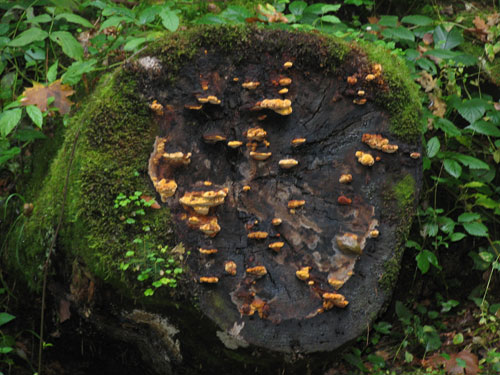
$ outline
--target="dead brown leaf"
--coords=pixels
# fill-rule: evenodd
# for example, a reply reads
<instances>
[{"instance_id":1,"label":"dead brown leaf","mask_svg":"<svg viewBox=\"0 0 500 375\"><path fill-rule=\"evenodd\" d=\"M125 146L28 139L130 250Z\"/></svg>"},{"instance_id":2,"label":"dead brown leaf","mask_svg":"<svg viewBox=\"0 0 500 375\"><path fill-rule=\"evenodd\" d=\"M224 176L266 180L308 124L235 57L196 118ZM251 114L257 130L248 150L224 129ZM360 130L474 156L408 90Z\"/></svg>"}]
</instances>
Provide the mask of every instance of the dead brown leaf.
<instances>
[{"instance_id":1,"label":"dead brown leaf","mask_svg":"<svg viewBox=\"0 0 500 375\"><path fill-rule=\"evenodd\" d=\"M153 209L161 209L161 206L155 201L150 207ZM147 202L148 202L152 199L154 199L151 196L143 195L140 197Z\"/></svg>"},{"instance_id":2,"label":"dead brown leaf","mask_svg":"<svg viewBox=\"0 0 500 375\"><path fill-rule=\"evenodd\" d=\"M23 93L24 98L21 101L22 105L26 106L31 105L35 105L43 112L48 111L47 101L50 97L54 97L55 100L50 104L50 107L56 107L62 115L69 112L73 103L67 98L75 92L70 86L62 84L60 80L58 80L47 86L40 83L34 82L33 87L25 89Z\"/></svg>"},{"instance_id":3,"label":"dead brown leaf","mask_svg":"<svg viewBox=\"0 0 500 375\"><path fill-rule=\"evenodd\" d=\"M500 102L495 102L494 105L495 110L500 111Z\"/></svg>"},{"instance_id":4,"label":"dead brown leaf","mask_svg":"<svg viewBox=\"0 0 500 375\"><path fill-rule=\"evenodd\" d=\"M446 103L438 96L432 93L429 93L428 96L430 100L430 103L429 108L435 116L441 117L441 119L444 115L446 111Z\"/></svg>"},{"instance_id":5,"label":"dead brown leaf","mask_svg":"<svg viewBox=\"0 0 500 375\"><path fill-rule=\"evenodd\" d=\"M429 33L425 33L427 34L424 34L423 38L422 38L425 45L429 45L433 43L433 34Z\"/></svg>"},{"instance_id":6,"label":"dead brown leaf","mask_svg":"<svg viewBox=\"0 0 500 375\"><path fill-rule=\"evenodd\" d=\"M438 368L443 365L446 372L451 375L476 375L479 373L478 358L475 354L473 354L469 351L464 350L458 353L454 353L449 355L450 359L446 360L440 353L436 353L428 359L423 361L423 366L427 367L431 367L434 369ZM457 362L457 359L462 359L465 363L465 367L460 366Z\"/></svg>"},{"instance_id":7,"label":"dead brown leaf","mask_svg":"<svg viewBox=\"0 0 500 375\"><path fill-rule=\"evenodd\" d=\"M436 79L433 78L432 75L425 71L423 71L420 76L416 81L423 87L426 93L433 91L436 87Z\"/></svg>"},{"instance_id":8,"label":"dead brown leaf","mask_svg":"<svg viewBox=\"0 0 500 375\"><path fill-rule=\"evenodd\" d=\"M289 21L284 15L284 14L276 11L274 7L269 4L264 5L263 7L260 3L257 8L257 13L266 18L268 23L288 23Z\"/></svg>"}]
</instances>

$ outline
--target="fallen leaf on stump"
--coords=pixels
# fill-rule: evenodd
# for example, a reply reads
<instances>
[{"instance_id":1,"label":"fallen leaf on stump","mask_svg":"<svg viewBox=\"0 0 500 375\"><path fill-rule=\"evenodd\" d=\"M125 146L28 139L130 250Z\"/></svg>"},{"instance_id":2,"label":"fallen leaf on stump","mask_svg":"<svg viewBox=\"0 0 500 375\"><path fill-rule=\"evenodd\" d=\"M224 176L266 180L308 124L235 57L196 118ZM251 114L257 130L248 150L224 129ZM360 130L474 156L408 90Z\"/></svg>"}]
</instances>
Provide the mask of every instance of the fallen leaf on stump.
<instances>
[{"instance_id":1,"label":"fallen leaf on stump","mask_svg":"<svg viewBox=\"0 0 500 375\"><path fill-rule=\"evenodd\" d=\"M23 93L24 98L21 100L21 104L25 106L31 105L35 105L43 112L48 110L47 102L50 97L54 97L54 101L49 106L58 108L60 114L65 114L69 112L73 103L67 98L74 93L74 90L68 85L61 84L61 80L58 80L47 86L37 82L33 82L33 87L25 89Z\"/></svg>"}]
</instances>

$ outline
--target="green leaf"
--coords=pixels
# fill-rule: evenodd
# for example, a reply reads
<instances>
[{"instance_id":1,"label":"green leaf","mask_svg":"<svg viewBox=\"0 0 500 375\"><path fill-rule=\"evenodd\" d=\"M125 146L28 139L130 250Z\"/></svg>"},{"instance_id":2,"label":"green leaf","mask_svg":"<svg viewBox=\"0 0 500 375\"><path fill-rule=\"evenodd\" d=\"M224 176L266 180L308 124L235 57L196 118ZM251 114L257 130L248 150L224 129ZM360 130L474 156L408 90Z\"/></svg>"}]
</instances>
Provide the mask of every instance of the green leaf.
<instances>
[{"instance_id":1,"label":"green leaf","mask_svg":"<svg viewBox=\"0 0 500 375\"><path fill-rule=\"evenodd\" d=\"M323 22L326 22L335 24L337 23L341 23L341 21L338 17L331 15L326 15L324 16L323 16L319 19Z\"/></svg>"},{"instance_id":2,"label":"green leaf","mask_svg":"<svg viewBox=\"0 0 500 375\"><path fill-rule=\"evenodd\" d=\"M165 28L172 32L176 31L179 25L179 19L175 12L169 9L165 8L160 14L160 18L162 19L162 23Z\"/></svg>"},{"instance_id":3,"label":"green leaf","mask_svg":"<svg viewBox=\"0 0 500 375\"><path fill-rule=\"evenodd\" d=\"M11 133L11 132L19 122L21 118L22 114L22 108L14 108L16 109L7 110L0 114L0 136L5 137Z\"/></svg>"},{"instance_id":4,"label":"green leaf","mask_svg":"<svg viewBox=\"0 0 500 375\"><path fill-rule=\"evenodd\" d=\"M390 330L391 330L392 326L391 324L387 322L381 321L381 322L374 324L373 327L377 332L384 334L390 334Z\"/></svg>"},{"instance_id":5,"label":"green leaf","mask_svg":"<svg viewBox=\"0 0 500 375\"><path fill-rule=\"evenodd\" d=\"M440 25L435 28L433 35L436 48L442 48L440 49L450 50L459 45L462 44L464 40L462 35L457 28L452 28L449 32L445 30L443 26Z\"/></svg>"},{"instance_id":6,"label":"green leaf","mask_svg":"<svg viewBox=\"0 0 500 375\"><path fill-rule=\"evenodd\" d=\"M378 25L388 27L395 27L397 26L398 18L397 16L392 16L384 15L380 17L380 18Z\"/></svg>"},{"instance_id":7,"label":"green leaf","mask_svg":"<svg viewBox=\"0 0 500 375\"><path fill-rule=\"evenodd\" d=\"M454 59L459 53L455 51L440 49L433 49L435 50L430 50L424 53L425 56L432 56L441 59L449 60L450 59Z\"/></svg>"},{"instance_id":8,"label":"green leaf","mask_svg":"<svg viewBox=\"0 0 500 375\"><path fill-rule=\"evenodd\" d=\"M444 118L439 118L435 123L435 127L442 130L445 133L450 136L455 137L459 136L461 135L461 131L450 121Z\"/></svg>"},{"instance_id":9,"label":"green leaf","mask_svg":"<svg viewBox=\"0 0 500 375\"><path fill-rule=\"evenodd\" d=\"M0 326L2 326L8 323L14 319L15 319L15 316L12 315L5 312L1 312L0 315Z\"/></svg>"},{"instance_id":10,"label":"green leaf","mask_svg":"<svg viewBox=\"0 0 500 375\"><path fill-rule=\"evenodd\" d=\"M144 293L145 296L152 296L154 294L154 290L153 290L150 288L149 288L145 290Z\"/></svg>"},{"instance_id":11,"label":"green leaf","mask_svg":"<svg viewBox=\"0 0 500 375\"><path fill-rule=\"evenodd\" d=\"M459 232L456 232L450 235L450 240L453 242L457 242L461 240L467 236L463 233Z\"/></svg>"},{"instance_id":12,"label":"green leaf","mask_svg":"<svg viewBox=\"0 0 500 375\"><path fill-rule=\"evenodd\" d=\"M484 116L486 110L487 104L485 100L478 98L467 100L461 103L459 102L455 104L455 107L462 117L472 124Z\"/></svg>"},{"instance_id":13,"label":"green leaf","mask_svg":"<svg viewBox=\"0 0 500 375\"><path fill-rule=\"evenodd\" d=\"M468 233L473 236L486 237L488 236L488 228L483 224L479 222L471 222L469 223L463 223L463 227L467 232Z\"/></svg>"},{"instance_id":14,"label":"green leaf","mask_svg":"<svg viewBox=\"0 0 500 375\"><path fill-rule=\"evenodd\" d=\"M43 122L43 115L41 111L37 106L33 105L30 105L26 107L26 111L28 115L35 125L39 127L40 128L42 128Z\"/></svg>"},{"instance_id":15,"label":"green leaf","mask_svg":"<svg viewBox=\"0 0 500 375\"><path fill-rule=\"evenodd\" d=\"M307 7L307 3L303 1L293 1L289 6L289 10L293 15L298 16L302 15L304 11Z\"/></svg>"},{"instance_id":16,"label":"green leaf","mask_svg":"<svg viewBox=\"0 0 500 375\"><path fill-rule=\"evenodd\" d=\"M85 27L90 28L94 28L94 25L91 23L86 19L78 15L71 13L61 13L56 16L55 19L58 20L62 18L66 19L68 22L78 24Z\"/></svg>"},{"instance_id":17,"label":"green leaf","mask_svg":"<svg viewBox=\"0 0 500 375\"><path fill-rule=\"evenodd\" d=\"M467 364L465 360L461 358L458 358L457 356L456 360L456 364L460 367L465 369L467 366ZM455 345L455 339L454 337L453 342ZM463 335L462 337L462 343L463 341Z\"/></svg>"},{"instance_id":18,"label":"green leaf","mask_svg":"<svg viewBox=\"0 0 500 375\"><path fill-rule=\"evenodd\" d=\"M62 82L66 84L73 85L77 84L80 80L82 75L85 73L91 72L95 69L94 66L97 62L97 59L91 59L87 61L78 61L73 63L62 76Z\"/></svg>"},{"instance_id":19,"label":"green leaf","mask_svg":"<svg viewBox=\"0 0 500 375\"><path fill-rule=\"evenodd\" d=\"M132 22L134 20L127 17L119 16L112 16L104 21L101 25L99 31L101 31L109 27L115 27L119 25L122 21Z\"/></svg>"},{"instance_id":20,"label":"green leaf","mask_svg":"<svg viewBox=\"0 0 500 375\"><path fill-rule=\"evenodd\" d=\"M463 334L461 333L457 333L453 338L453 344L458 345L463 343L464 339ZM458 361L457 362L458 364Z\"/></svg>"},{"instance_id":21,"label":"green leaf","mask_svg":"<svg viewBox=\"0 0 500 375\"><path fill-rule=\"evenodd\" d=\"M153 6L149 6L142 11L139 15L138 18L139 24L143 25L152 22L161 11L163 9L159 6L155 5Z\"/></svg>"},{"instance_id":22,"label":"green leaf","mask_svg":"<svg viewBox=\"0 0 500 375\"><path fill-rule=\"evenodd\" d=\"M47 72L47 79L48 83L51 83L55 81L57 77L58 61L57 59L49 68Z\"/></svg>"},{"instance_id":23,"label":"green leaf","mask_svg":"<svg viewBox=\"0 0 500 375\"><path fill-rule=\"evenodd\" d=\"M452 176L456 178L459 178L462 172L462 169L459 163L454 160L450 159L445 159L443 163L444 167L445 170Z\"/></svg>"},{"instance_id":24,"label":"green leaf","mask_svg":"<svg viewBox=\"0 0 500 375\"><path fill-rule=\"evenodd\" d=\"M340 9L341 5L339 4L332 5L330 4L321 3L317 3L315 4L310 5L306 8L305 8L303 13L305 13L317 15L322 15L328 12L332 11L334 12Z\"/></svg>"},{"instance_id":25,"label":"green leaf","mask_svg":"<svg viewBox=\"0 0 500 375\"><path fill-rule=\"evenodd\" d=\"M480 121L476 121L465 128L466 129L471 130L475 132L480 134L489 136L500 137L500 131L499 127L494 124L490 122L479 120Z\"/></svg>"},{"instance_id":26,"label":"green leaf","mask_svg":"<svg viewBox=\"0 0 500 375\"><path fill-rule=\"evenodd\" d=\"M13 47L21 47L36 41L42 41L46 39L49 34L45 31L37 27L33 27L25 31L20 34L14 39L8 43L8 46Z\"/></svg>"},{"instance_id":27,"label":"green leaf","mask_svg":"<svg viewBox=\"0 0 500 375\"><path fill-rule=\"evenodd\" d=\"M133 51L135 50L148 39L144 38L133 38L126 43L123 48L126 51Z\"/></svg>"},{"instance_id":28,"label":"green leaf","mask_svg":"<svg viewBox=\"0 0 500 375\"><path fill-rule=\"evenodd\" d=\"M411 320L412 314L410 310L400 301L396 301L396 303L395 307L396 313L400 321L406 324L409 324Z\"/></svg>"},{"instance_id":29,"label":"green leaf","mask_svg":"<svg viewBox=\"0 0 500 375\"><path fill-rule=\"evenodd\" d=\"M27 22L30 23L47 23L52 21L52 19L50 15L45 13L46 14L42 14L29 19Z\"/></svg>"},{"instance_id":30,"label":"green leaf","mask_svg":"<svg viewBox=\"0 0 500 375\"><path fill-rule=\"evenodd\" d=\"M405 352L405 362L407 363L411 363L413 361L414 357L410 352L406 351Z\"/></svg>"},{"instance_id":31,"label":"green leaf","mask_svg":"<svg viewBox=\"0 0 500 375\"><path fill-rule=\"evenodd\" d=\"M0 151L0 165L2 165L7 161L11 159L20 154L21 150L19 147L13 147L9 149L4 151Z\"/></svg>"},{"instance_id":32,"label":"green leaf","mask_svg":"<svg viewBox=\"0 0 500 375\"><path fill-rule=\"evenodd\" d=\"M382 35L387 38L401 40L414 41L415 39L413 32L403 27L399 26L399 27L392 28L388 28L382 31Z\"/></svg>"},{"instance_id":33,"label":"green leaf","mask_svg":"<svg viewBox=\"0 0 500 375\"><path fill-rule=\"evenodd\" d=\"M61 46L64 54L71 58L75 60L79 60L83 58L83 54L84 52L83 48L80 44L69 32L63 31L55 31L50 35L50 39L52 40Z\"/></svg>"},{"instance_id":34,"label":"green leaf","mask_svg":"<svg viewBox=\"0 0 500 375\"><path fill-rule=\"evenodd\" d=\"M484 262L491 263L495 258L494 254L491 254L493 253L483 251L479 253L479 256Z\"/></svg>"},{"instance_id":35,"label":"green leaf","mask_svg":"<svg viewBox=\"0 0 500 375\"><path fill-rule=\"evenodd\" d=\"M420 15L410 15L403 17L401 20L402 23L406 23L421 26L427 26L433 23L433 19L426 16Z\"/></svg>"},{"instance_id":36,"label":"green leaf","mask_svg":"<svg viewBox=\"0 0 500 375\"><path fill-rule=\"evenodd\" d=\"M456 160L463 164L465 166L469 167L470 169L489 170L489 165L486 163L476 158L471 156L458 153L449 153L450 157L451 157Z\"/></svg>"},{"instance_id":37,"label":"green leaf","mask_svg":"<svg viewBox=\"0 0 500 375\"><path fill-rule=\"evenodd\" d=\"M440 144L439 139L435 136L428 141L427 146L427 156L430 158L434 157L439 151L440 149Z\"/></svg>"},{"instance_id":38,"label":"green leaf","mask_svg":"<svg viewBox=\"0 0 500 375\"><path fill-rule=\"evenodd\" d=\"M47 138L42 132L32 128L28 128L24 129L18 129L12 137L22 142L29 142L33 141L37 139L45 139Z\"/></svg>"},{"instance_id":39,"label":"green leaf","mask_svg":"<svg viewBox=\"0 0 500 375\"><path fill-rule=\"evenodd\" d=\"M457 219L459 223L467 223L479 220L481 217L481 215L477 213L465 212L467 213L462 213Z\"/></svg>"},{"instance_id":40,"label":"green leaf","mask_svg":"<svg viewBox=\"0 0 500 375\"><path fill-rule=\"evenodd\" d=\"M195 23L198 24L209 24L207 25L216 24L225 24L226 22L224 19L216 15L211 14L207 14L202 17L196 20Z\"/></svg>"}]
</instances>

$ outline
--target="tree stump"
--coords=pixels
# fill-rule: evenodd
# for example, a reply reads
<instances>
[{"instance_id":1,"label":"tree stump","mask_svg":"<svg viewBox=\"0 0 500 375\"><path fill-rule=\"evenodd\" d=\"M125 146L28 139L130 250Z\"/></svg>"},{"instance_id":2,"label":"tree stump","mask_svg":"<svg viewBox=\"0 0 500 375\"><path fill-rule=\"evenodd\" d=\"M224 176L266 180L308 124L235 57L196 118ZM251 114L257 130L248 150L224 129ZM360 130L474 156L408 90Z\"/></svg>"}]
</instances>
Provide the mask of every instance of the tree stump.
<instances>
[{"instance_id":1,"label":"tree stump","mask_svg":"<svg viewBox=\"0 0 500 375\"><path fill-rule=\"evenodd\" d=\"M75 298L74 275L66 278L73 288L70 294L74 307L88 314L84 317L118 338L128 337L125 328L109 317L118 316L147 329L157 340L136 339L159 373L168 373L177 366L203 362L203 353L218 349L234 359L233 353L260 353L261 358L269 358L279 353L304 355L334 350L358 337L380 312L390 297L421 183L419 100L405 67L385 52L314 34L252 28L202 28L171 35L147 49L102 83L95 96L73 123L81 129L69 193L75 200L69 205L58 249L67 265L77 258L97 285L94 297ZM141 283L121 274L118 266L138 232L118 219L112 207L117 194L136 190L155 196L161 208L150 215L152 238L173 245L181 242L187 252L183 257L184 276L172 293L158 291L154 296L141 299L146 308L121 303L110 312L105 297L111 283L115 294L130 296L129 282L142 293ZM68 131L66 141L36 202L34 217L25 230L33 236L41 222L54 222L58 206L47 198L61 177L75 129ZM198 316L208 317L210 329L202 333L193 321ZM177 328L159 334L165 317ZM34 245L26 246L27 258L41 255ZM158 341L170 349L151 354L158 350ZM161 358L168 358L160 371Z\"/></svg>"}]
</instances>

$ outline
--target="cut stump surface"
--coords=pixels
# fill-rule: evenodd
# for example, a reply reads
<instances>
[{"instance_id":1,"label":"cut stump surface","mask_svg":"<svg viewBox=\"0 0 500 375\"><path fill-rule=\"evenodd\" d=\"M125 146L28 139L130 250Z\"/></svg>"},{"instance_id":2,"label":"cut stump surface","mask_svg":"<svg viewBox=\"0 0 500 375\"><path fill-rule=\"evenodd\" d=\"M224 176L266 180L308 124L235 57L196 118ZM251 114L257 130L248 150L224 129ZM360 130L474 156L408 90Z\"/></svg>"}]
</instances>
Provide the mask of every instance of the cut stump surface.
<instances>
[{"instance_id":1,"label":"cut stump surface","mask_svg":"<svg viewBox=\"0 0 500 375\"><path fill-rule=\"evenodd\" d=\"M213 44L200 45L191 59L180 67L174 82L162 84L150 76L162 77L162 67L152 74L143 61L162 57L142 57L132 67L144 75L142 94L150 100L158 130L149 163L149 174L163 204L172 211L177 235L191 253L188 262L202 311L219 325L221 338L230 337L241 346L254 345L284 352L310 352L331 350L358 336L378 313L390 295L390 289L380 287L388 262L398 255L405 218L407 202L401 202L394 187L402 183L412 201L419 188L421 162L409 155L421 151L418 142L408 143L391 130L391 114L375 102L376 97L391 90L386 81L383 64L368 60L356 50L334 71L322 66L317 58L295 53L297 46L305 42L304 35L259 31L264 37L277 39L283 46L278 51L266 42L254 53L250 50L255 47L249 42L246 56L229 53ZM322 38L309 36L307 42L321 46Z\"/></svg>"}]
</instances>

